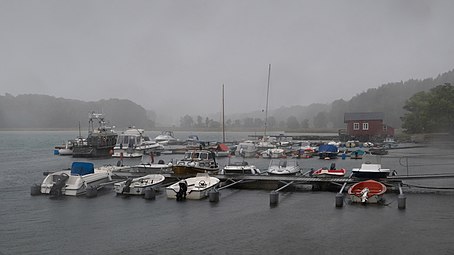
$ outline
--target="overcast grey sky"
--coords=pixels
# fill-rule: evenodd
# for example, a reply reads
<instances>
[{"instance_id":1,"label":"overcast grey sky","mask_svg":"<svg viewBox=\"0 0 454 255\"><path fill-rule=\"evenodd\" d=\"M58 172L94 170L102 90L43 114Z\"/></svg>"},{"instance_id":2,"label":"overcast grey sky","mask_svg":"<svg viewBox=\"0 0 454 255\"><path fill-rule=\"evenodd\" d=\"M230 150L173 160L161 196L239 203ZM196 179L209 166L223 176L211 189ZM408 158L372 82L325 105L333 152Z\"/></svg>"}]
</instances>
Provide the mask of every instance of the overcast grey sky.
<instances>
[{"instance_id":1,"label":"overcast grey sky","mask_svg":"<svg viewBox=\"0 0 454 255\"><path fill-rule=\"evenodd\" d=\"M91 100L114 98L129 99L160 114L166 109L174 109L173 115L217 113L221 108L221 85L225 84L226 114L259 110L265 108L268 64L272 64L269 109L293 105L306 105L317 102L327 103L340 98L349 99L356 94L388 82L433 77L454 68L454 1L413 0L365 1L248 0L198 1L191 0L171 1L97 1L89 0L59 1L12 1L0 0L0 94L8 93L13 94L36 93L74 99Z\"/></svg>"}]
</instances>

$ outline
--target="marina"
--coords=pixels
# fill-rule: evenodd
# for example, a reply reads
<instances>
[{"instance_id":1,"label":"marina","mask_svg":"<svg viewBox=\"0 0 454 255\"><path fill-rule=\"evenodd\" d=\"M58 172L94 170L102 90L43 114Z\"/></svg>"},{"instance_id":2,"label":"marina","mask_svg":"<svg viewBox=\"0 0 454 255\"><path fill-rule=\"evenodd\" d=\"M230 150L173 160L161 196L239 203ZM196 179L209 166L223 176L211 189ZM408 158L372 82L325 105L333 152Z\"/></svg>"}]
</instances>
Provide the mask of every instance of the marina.
<instances>
[{"instance_id":1,"label":"marina","mask_svg":"<svg viewBox=\"0 0 454 255\"><path fill-rule=\"evenodd\" d=\"M385 203L381 205L370 204L366 206L350 204L345 189L357 181L349 177L352 169L361 165L361 161L341 158L324 160L315 157L297 159L302 168L300 175L290 176L244 175L212 175L220 180L220 185L204 199L179 202L168 198L162 188L155 193L141 196L115 196L112 183L99 190L96 197L65 197L50 200L47 196L30 196L30 185L43 179L43 172L67 168L74 159L54 156L49 149L57 142L75 136L72 132L63 133L33 132L29 134L8 132L1 137L9 149L0 148L1 155L10 159L1 163L1 196L3 203L0 221L4 227L0 231L0 239L1 253L42 254L60 254L62 250L49 249L47 244L58 245L61 237L76 238L85 243L85 254L145 252L154 244L157 252L180 254L182 249L186 252L221 253L228 251L239 254L265 250L277 254L281 249L275 242L284 243L288 253L329 253L340 250L346 254L360 254L359 250L376 248L377 243L384 249L402 253L441 252L451 249L448 236L452 231L450 224L450 206L454 201L450 188L454 187L454 175L451 167L454 160L448 150L432 148L430 156L424 148L393 150L381 159L384 167L397 171L398 175L387 177L389 190L384 195ZM339 168L347 168L347 174L343 177L320 178L307 176L311 170L334 163ZM337 232L361 236L364 232L386 228L387 237L373 236L376 241L373 245L366 242L359 244L346 237L339 238ZM40 140L37 144L24 149L12 146L10 141L32 138ZM247 163L265 171L271 159L248 158ZM183 155L161 155L155 157L154 161L177 162ZM89 159L97 167L116 164L117 159ZM207 229L198 236L186 237L195 229L205 224L216 225L211 229ZM140 159L124 158L124 165L131 166L140 164ZM166 173L164 188L179 178ZM62 251L69 253L78 247L75 243L69 242ZM366 222L373 218L381 219L379 225L370 224L367 228L361 222ZM323 235L331 244L327 247L317 241L319 235ZM218 158L217 163L222 167L228 164L229 158ZM388 238L400 238L400 245L393 245ZM430 237L421 238L418 229L424 229ZM159 234L149 235L150 229L160 228ZM101 246L91 241L93 239L110 244ZM205 140L216 140L215 134L208 134ZM416 247L402 244L412 244L416 241L422 244ZM277 233L271 237L274 241L270 243L270 229ZM325 191L322 184L329 184L331 188ZM256 236L253 243L249 237L253 232ZM338 197L339 191L343 188L343 197ZM44 230L47 235L34 235ZM98 235L96 230L110 233ZM297 244L301 237L305 240L303 244ZM43 149L43 144L48 144L47 149ZM235 242L235 247L230 246L230 242ZM175 241L180 239L179 244L175 246ZM186 134L176 134L186 138ZM335 206L341 201L341 207ZM430 190L423 187L437 188ZM402 200L405 206L402 211Z\"/></svg>"}]
</instances>

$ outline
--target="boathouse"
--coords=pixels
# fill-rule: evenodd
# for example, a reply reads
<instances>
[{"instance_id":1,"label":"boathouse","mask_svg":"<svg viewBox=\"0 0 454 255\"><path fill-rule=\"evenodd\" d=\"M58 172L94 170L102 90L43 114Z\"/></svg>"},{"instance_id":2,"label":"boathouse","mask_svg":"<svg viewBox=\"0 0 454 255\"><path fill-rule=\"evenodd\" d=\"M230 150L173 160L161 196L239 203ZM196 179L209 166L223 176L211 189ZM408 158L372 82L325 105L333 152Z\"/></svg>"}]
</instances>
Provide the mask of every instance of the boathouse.
<instances>
[{"instance_id":1,"label":"boathouse","mask_svg":"<svg viewBox=\"0 0 454 255\"><path fill-rule=\"evenodd\" d=\"M394 128L384 124L384 112L351 112L344 114L344 121L347 125L347 135L352 139L363 141L383 141L384 138L389 137L394 137Z\"/></svg>"}]
</instances>

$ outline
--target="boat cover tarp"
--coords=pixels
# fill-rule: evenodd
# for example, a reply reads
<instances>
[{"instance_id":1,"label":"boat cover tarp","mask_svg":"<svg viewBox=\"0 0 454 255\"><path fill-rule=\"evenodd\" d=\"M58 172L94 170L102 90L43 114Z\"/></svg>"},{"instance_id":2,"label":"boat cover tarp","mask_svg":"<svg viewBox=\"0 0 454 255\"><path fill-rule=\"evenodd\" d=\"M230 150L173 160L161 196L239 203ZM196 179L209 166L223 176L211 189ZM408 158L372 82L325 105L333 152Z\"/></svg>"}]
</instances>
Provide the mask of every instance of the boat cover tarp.
<instances>
[{"instance_id":1,"label":"boat cover tarp","mask_svg":"<svg viewBox=\"0 0 454 255\"><path fill-rule=\"evenodd\" d=\"M221 151L229 151L229 147L226 145L222 143L218 145L218 149Z\"/></svg>"},{"instance_id":2,"label":"boat cover tarp","mask_svg":"<svg viewBox=\"0 0 454 255\"><path fill-rule=\"evenodd\" d=\"M338 152L338 147L334 145L324 144L325 145L320 145L319 150L319 152Z\"/></svg>"},{"instance_id":3,"label":"boat cover tarp","mask_svg":"<svg viewBox=\"0 0 454 255\"><path fill-rule=\"evenodd\" d=\"M71 175L84 175L94 173L94 164L89 162L73 162L71 168Z\"/></svg>"}]
</instances>

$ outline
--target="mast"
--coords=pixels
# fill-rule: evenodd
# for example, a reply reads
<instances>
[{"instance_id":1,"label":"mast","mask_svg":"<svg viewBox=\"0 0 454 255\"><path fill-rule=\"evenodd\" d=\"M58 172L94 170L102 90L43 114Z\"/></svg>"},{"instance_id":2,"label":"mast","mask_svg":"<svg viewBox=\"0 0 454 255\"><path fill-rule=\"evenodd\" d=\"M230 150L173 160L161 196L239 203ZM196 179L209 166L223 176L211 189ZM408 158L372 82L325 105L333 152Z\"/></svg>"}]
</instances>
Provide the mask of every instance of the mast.
<instances>
[{"instance_id":1,"label":"mast","mask_svg":"<svg viewBox=\"0 0 454 255\"><path fill-rule=\"evenodd\" d=\"M225 106L224 103L224 84L222 84L222 113L221 117L222 125L222 136L223 134L222 139L223 143L225 143L225 123L224 106Z\"/></svg>"},{"instance_id":2,"label":"mast","mask_svg":"<svg viewBox=\"0 0 454 255\"><path fill-rule=\"evenodd\" d=\"M267 124L268 115L268 111L269 97L270 81L271 64L269 64L268 76L267 91L266 101L265 118L265 123L264 138L265 140L267 128L268 122Z\"/></svg>"}]
</instances>

